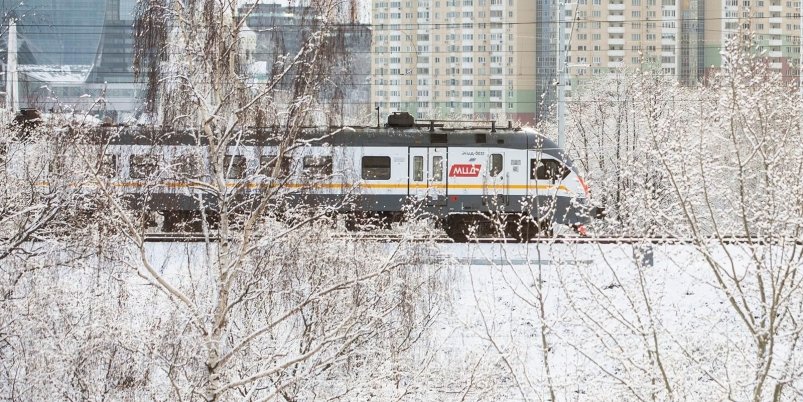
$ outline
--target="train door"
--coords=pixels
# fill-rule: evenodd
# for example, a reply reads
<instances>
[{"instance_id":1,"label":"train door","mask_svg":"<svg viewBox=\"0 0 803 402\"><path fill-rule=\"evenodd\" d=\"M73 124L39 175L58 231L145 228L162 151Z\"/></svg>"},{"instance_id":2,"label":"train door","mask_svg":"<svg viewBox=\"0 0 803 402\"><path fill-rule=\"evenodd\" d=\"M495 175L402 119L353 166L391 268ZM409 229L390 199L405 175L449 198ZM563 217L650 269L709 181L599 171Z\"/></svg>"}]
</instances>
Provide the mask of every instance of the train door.
<instances>
[{"instance_id":1,"label":"train door","mask_svg":"<svg viewBox=\"0 0 803 402\"><path fill-rule=\"evenodd\" d=\"M416 201L421 201L425 206L434 207L445 207L447 202L446 200L447 192L447 174L446 170L447 162L447 149L444 147L409 147L409 167L408 194L410 198Z\"/></svg>"},{"instance_id":2,"label":"train door","mask_svg":"<svg viewBox=\"0 0 803 402\"><path fill-rule=\"evenodd\" d=\"M483 178L483 190L484 202L486 206L494 208L500 208L508 205L509 179L509 174L505 166L507 162L505 153L500 150L494 150L489 154Z\"/></svg>"}]
</instances>

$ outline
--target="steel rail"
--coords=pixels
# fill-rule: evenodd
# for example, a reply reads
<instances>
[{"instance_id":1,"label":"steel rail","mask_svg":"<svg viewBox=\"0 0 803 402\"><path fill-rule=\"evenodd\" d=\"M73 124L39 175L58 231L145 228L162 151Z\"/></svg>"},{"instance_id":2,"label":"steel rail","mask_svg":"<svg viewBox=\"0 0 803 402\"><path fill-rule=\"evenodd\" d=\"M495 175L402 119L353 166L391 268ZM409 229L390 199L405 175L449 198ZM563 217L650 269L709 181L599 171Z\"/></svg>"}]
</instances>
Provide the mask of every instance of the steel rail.
<instances>
[{"instance_id":1,"label":"steel rail","mask_svg":"<svg viewBox=\"0 0 803 402\"><path fill-rule=\"evenodd\" d=\"M623 236L617 237L610 236L600 237L588 236L590 237L559 235L558 236L542 237L533 238L529 243L534 244L599 244L603 245L618 244L686 245L702 243L707 244L714 242L722 244L748 244L763 245L784 243L789 244L803 245L803 239L736 236L726 236L722 237L710 236L699 239L688 237L674 237L670 236L656 237ZM419 243L456 243L449 238L441 235L427 236L420 236L391 233L358 233L334 235L333 240L372 242L399 242L403 241ZM148 233L144 235L145 242L216 242L220 240L219 236L211 234L207 237L202 233ZM471 239L468 243L522 244L511 238L481 238Z\"/></svg>"}]
</instances>

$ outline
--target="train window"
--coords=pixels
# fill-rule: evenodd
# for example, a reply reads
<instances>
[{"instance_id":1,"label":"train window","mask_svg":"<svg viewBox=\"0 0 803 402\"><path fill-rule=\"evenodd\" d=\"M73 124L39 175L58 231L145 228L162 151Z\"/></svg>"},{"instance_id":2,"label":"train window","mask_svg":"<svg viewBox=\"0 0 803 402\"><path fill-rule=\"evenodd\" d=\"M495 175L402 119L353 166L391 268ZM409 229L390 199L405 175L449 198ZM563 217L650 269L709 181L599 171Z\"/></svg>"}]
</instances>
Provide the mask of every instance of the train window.
<instances>
[{"instance_id":1,"label":"train window","mask_svg":"<svg viewBox=\"0 0 803 402\"><path fill-rule=\"evenodd\" d=\"M197 177L201 176L201 169L202 163L198 155L190 153L179 155L173 159L173 169L179 177Z\"/></svg>"},{"instance_id":2,"label":"train window","mask_svg":"<svg viewBox=\"0 0 803 402\"><path fill-rule=\"evenodd\" d=\"M423 181L424 168L423 167L423 156L414 156L413 163L413 180L418 182Z\"/></svg>"},{"instance_id":3,"label":"train window","mask_svg":"<svg viewBox=\"0 0 803 402\"><path fill-rule=\"evenodd\" d=\"M556 181L564 179L570 174L570 170L560 162L556 160L548 159L541 160L537 159L531 159L531 163L530 178L536 180L547 180Z\"/></svg>"},{"instance_id":4,"label":"train window","mask_svg":"<svg viewBox=\"0 0 803 402\"><path fill-rule=\"evenodd\" d=\"M387 156L362 156L362 178L366 180L389 180L391 176L391 159Z\"/></svg>"},{"instance_id":5,"label":"train window","mask_svg":"<svg viewBox=\"0 0 803 402\"><path fill-rule=\"evenodd\" d=\"M129 158L129 176L132 178L146 178L155 174L158 168L158 161L156 155L131 155Z\"/></svg>"},{"instance_id":6,"label":"train window","mask_svg":"<svg viewBox=\"0 0 803 402\"><path fill-rule=\"evenodd\" d=\"M331 156L305 156L303 159L303 168L306 175L318 177L329 176L333 174L333 165Z\"/></svg>"},{"instance_id":7,"label":"train window","mask_svg":"<svg viewBox=\"0 0 803 402\"><path fill-rule=\"evenodd\" d=\"M273 173L278 157L277 155L265 155L260 157L260 168L262 173L270 177ZM279 177L285 177L290 174L291 166L291 161L292 161L290 157L284 156L281 161L279 171Z\"/></svg>"},{"instance_id":8,"label":"train window","mask_svg":"<svg viewBox=\"0 0 803 402\"><path fill-rule=\"evenodd\" d=\"M491 177L496 176L502 172L503 168L504 159L502 154L491 154L490 162L490 166L489 173Z\"/></svg>"},{"instance_id":9,"label":"train window","mask_svg":"<svg viewBox=\"0 0 803 402\"><path fill-rule=\"evenodd\" d=\"M245 177L247 168L246 158L241 155L226 155L224 158L224 163L223 168L225 172L225 177L228 179L241 179Z\"/></svg>"},{"instance_id":10,"label":"train window","mask_svg":"<svg viewBox=\"0 0 803 402\"><path fill-rule=\"evenodd\" d=\"M546 180L547 178L546 172L546 168L540 159L531 159L530 180Z\"/></svg>"},{"instance_id":11,"label":"train window","mask_svg":"<svg viewBox=\"0 0 803 402\"><path fill-rule=\"evenodd\" d=\"M433 156L432 163L433 168L433 172L432 177L434 181L443 181L443 156Z\"/></svg>"},{"instance_id":12,"label":"train window","mask_svg":"<svg viewBox=\"0 0 803 402\"><path fill-rule=\"evenodd\" d=\"M117 155L109 154L103 154L100 161L99 172L97 173L101 176L109 178L117 176Z\"/></svg>"},{"instance_id":13,"label":"train window","mask_svg":"<svg viewBox=\"0 0 803 402\"><path fill-rule=\"evenodd\" d=\"M53 175L59 175L64 173L65 167L65 161L61 158L57 157L49 161L48 168L48 172Z\"/></svg>"}]
</instances>

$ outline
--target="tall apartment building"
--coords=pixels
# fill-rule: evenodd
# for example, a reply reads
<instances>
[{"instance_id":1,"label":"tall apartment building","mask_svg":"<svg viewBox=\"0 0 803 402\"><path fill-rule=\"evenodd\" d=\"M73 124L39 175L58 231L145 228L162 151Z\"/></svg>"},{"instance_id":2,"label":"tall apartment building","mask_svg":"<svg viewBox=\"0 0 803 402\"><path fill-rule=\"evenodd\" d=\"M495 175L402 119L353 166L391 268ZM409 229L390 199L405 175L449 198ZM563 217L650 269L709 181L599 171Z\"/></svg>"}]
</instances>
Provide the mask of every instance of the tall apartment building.
<instances>
[{"instance_id":1,"label":"tall apartment building","mask_svg":"<svg viewBox=\"0 0 803 402\"><path fill-rule=\"evenodd\" d=\"M371 104L384 112L407 111L419 118L449 118L454 117L480 119L534 121L540 96L536 80L537 37L536 2L531 0L372 0L372 11Z\"/></svg>"},{"instance_id":2,"label":"tall apartment building","mask_svg":"<svg viewBox=\"0 0 803 402\"><path fill-rule=\"evenodd\" d=\"M619 71L623 67L659 70L686 85L693 85L703 80L708 71L722 66L721 52L728 40L742 30L748 29L755 33L756 43L768 58L769 66L781 72L792 81L798 79L800 56L800 1L774 0L574 0L565 2L566 11L569 74L574 85L589 77Z\"/></svg>"},{"instance_id":3,"label":"tall apartment building","mask_svg":"<svg viewBox=\"0 0 803 402\"><path fill-rule=\"evenodd\" d=\"M711 15L719 17L714 4L718 1L690 0L577 0L573 2L566 2L568 55L569 73L575 83L583 78L614 72L628 66L657 69L685 83L696 82L703 73L706 65L706 53L702 52Z\"/></svg>"},{"instance_id":4,"label":"tall apartment building","mask_svg":"<svg viewBox=\"0 0 803 402\"><path fill-rule=\"evenodd\" d=\"M755 43L767 58L768 64L771 69L781 72L785 78L791 81L797 81L800 73L801 51L801 1L775 0L723 0L723 6L721 10L721 19L722 23L717 26L720 34L718 40L723 47L727 40L742 31L748 30L754 33Z\"/></svg>"}]
</instances>

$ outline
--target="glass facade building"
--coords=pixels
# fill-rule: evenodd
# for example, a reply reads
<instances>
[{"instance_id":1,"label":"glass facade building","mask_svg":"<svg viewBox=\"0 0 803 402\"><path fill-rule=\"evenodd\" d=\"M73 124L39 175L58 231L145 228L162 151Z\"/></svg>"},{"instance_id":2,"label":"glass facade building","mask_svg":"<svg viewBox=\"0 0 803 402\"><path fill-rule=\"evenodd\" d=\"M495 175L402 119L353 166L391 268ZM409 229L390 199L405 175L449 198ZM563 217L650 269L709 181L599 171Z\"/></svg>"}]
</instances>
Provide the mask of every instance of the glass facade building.
<instances>
[{"instance_id":1,"label":"glass facade building","mask_svg":"<svg viewBox=\"0 0 803 402\"><path fill-rule=\"evenodd\" d=\"M307 21L318 18L314 7L289 6L284 3L260 3L254 4L252 0L244 3L239 10L242 15L247 15L246 24L257 36L253 59L254 63L253 72L257 81L268 80L271 73L270 69L279 57L293 57L302 47L311 28ZM344 55L331 69L330 83L320 95L318 101L340 111L341 116L371 116L373 110L368 100L370 96L371 52L371 31L368 25L356 23L341 27L341 31L335 33L338 42L342 42ZM289 83L294 78L290 73L284 82ZM289 87L279 87L285 90Z\"/></svg>"},{"instance_id":2,"label":"glass facade building","mask_svg":"<svg viewBox=\"0 0 803 402\"><path fill-rule=\"evenodd\" d=\"M83 111L92 110L91 114L118 120L134 116L141 108L141 103L138 99L141 85L135 83L132 70L133 50L133 16L137 0L36 0L16 1L0 0L4 28L8 25L10 19L15 18L18 34L17 43L20 103L21 107L34 107L44 111ZM2 48L7 48L6 28L2 29ZM101 96L106 100L101 103L96 102ZM5 63L6 52L2 54Z\"/></svg>"}]
</instances>

